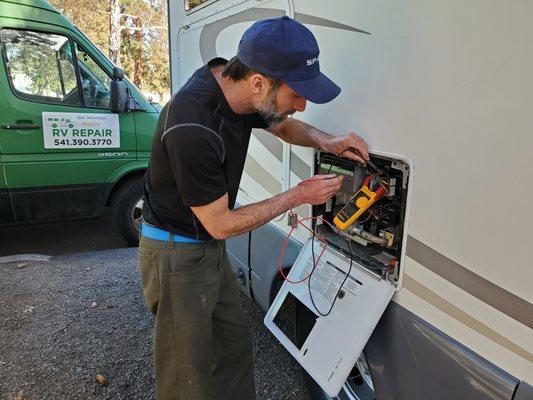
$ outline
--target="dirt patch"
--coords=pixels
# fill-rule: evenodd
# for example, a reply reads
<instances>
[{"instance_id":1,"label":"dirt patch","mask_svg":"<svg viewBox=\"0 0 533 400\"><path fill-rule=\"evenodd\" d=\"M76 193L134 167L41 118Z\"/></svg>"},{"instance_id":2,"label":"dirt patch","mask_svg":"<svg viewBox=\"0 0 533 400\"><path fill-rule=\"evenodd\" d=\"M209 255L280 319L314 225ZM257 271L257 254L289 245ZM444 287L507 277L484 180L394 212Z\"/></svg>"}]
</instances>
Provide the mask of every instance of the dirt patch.
<instances>
[{"instance_id":1,"label":"dirt patch","mask_svg":"<svg viewBox=\"0 0 533 400\"><path fill-rule=\"evenodd\" d=\"M136 262L136 249L130 248L54 257L47 262L36 262L0 264L0 350L0 400L20 397L24 400L65 399L155 399L152 359L152 340L153 318L145 308ZM263 312L242 295L243 306L252 331L258 399L308 399L302 373L295 362L266 330L262 322Z\"/></svg>"}]
</instances>

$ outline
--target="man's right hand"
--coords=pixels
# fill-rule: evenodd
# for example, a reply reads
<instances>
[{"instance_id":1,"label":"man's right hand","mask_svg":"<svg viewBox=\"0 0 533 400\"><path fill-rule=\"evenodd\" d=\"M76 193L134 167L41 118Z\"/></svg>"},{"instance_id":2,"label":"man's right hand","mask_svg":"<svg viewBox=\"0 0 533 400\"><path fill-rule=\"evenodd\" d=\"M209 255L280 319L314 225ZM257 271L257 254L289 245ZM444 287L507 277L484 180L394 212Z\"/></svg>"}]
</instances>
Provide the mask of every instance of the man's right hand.
<instances>
[{"instance_id":1,"label":"man's right hand","mask_svg":"<svg viewBox=\"0 0 533 400\"><path fill-rule=\"evenodd\" d=\"M218 199L206 205L190 207L193 212L214 239L225 239L254 229L262 225L286 211L299 205L307 203L313 205L323 204L339 190L344 176L328 175L317 175L301 182L295 187L272 198L240 207L234 210L229 210L229 198L227 193Z\"/></svg>"},{"instance_id":2,"label":"man's right hand","mask_svg":"<svg viewBox=\"0 0 533 400\"><path fill-rule=\"evenodd\" d=\"M340 188L344 177L342 175L338 176L333 174L327 175L316 175L299 183L298 185L291 190L295 191L298 202L302 204L318 205L324 203L334 195Z\"/></svg>"}]
</instances>

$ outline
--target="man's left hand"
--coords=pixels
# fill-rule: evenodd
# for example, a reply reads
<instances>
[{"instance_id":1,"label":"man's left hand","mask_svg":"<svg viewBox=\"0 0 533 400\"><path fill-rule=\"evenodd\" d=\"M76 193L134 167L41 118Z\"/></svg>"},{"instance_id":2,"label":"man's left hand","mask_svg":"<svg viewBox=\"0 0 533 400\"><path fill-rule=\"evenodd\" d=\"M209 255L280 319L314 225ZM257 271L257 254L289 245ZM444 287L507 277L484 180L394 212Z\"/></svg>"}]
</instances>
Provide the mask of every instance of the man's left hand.
<instances>
[{"instance_id":1,"label":"man's left hand","mask_svg":"<svg viewBox=\"0 0 533 400\"><path fill-rule=\"evenodd\" d=\"M368 144L355 133L352 132L344 136L340 136L328 135L321 144L321 149L325 151L336 155L341 156L363 163L369 160ZM357 152L352 151L351 149L357 150Z\"/></svg>"}]
</instances>

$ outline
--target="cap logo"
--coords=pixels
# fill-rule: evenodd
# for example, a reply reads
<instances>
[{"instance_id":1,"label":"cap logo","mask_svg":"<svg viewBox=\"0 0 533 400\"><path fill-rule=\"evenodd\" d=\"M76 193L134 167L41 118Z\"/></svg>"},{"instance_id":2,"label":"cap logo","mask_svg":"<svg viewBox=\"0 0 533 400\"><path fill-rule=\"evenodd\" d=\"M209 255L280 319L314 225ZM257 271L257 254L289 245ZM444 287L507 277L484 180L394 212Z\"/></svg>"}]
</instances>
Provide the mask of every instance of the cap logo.
<instances>
[{"instance_id":1,"label":"cap logo","mask_svg":"<svg viewBox=\"0 0 533 400\"><path fill-rule=\"evenodd\" d=\"M307 66L311 66L315 63L319 61L319 58L317 57L310 59L307 60Z\"/></svg>"}]
</instances>

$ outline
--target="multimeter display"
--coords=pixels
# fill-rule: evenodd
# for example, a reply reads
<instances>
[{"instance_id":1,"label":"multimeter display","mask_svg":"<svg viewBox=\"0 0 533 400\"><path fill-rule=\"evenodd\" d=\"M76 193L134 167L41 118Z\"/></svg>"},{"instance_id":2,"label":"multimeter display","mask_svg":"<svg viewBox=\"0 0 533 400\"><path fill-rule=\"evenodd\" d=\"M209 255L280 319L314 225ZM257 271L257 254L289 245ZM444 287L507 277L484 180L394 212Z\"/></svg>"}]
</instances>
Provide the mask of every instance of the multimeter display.
<instances>
[{"instance_id":1,"label":"multimeter display","mask_svg":"<svg viewBox=\"0 0 533 400\"><path fill-rule=\"evenodd\" d=\"M333 221L338 228L342 230L347 228L351 225L376 201L377 193L371 190L364 184L360 189L335 217Z\"/></svg>"},{"instance_id":2,"label":"multimeter display","mask_svg":"<svg viewBox=\"0 0 533 400\"><path fill-rule=\"evenodd\" d=\"M345 205L337 215L337 217L341 222L346 223L359 209L355 204L353 200L353 198L349 203Z\"/></svg>"}]
</instances>

